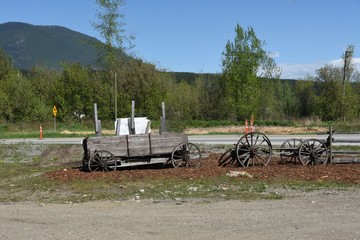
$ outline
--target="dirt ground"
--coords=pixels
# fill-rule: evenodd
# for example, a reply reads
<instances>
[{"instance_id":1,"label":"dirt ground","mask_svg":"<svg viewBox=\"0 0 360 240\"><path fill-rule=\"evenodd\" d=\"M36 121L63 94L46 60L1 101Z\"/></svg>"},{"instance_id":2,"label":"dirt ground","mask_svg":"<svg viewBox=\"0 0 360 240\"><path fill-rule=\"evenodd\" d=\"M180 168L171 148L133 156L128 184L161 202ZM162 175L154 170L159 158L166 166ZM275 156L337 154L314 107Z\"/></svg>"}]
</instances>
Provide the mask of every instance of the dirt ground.
<instances>
[{"instance_id":1,"label":"dirt ground","mask_svg":"<svg viewBox=\"0 0 360 240\"><path fill-rule=\"evenodd\" d=\"M173 200L160 201L148 200L136 200L105 202L91 202L79 204L0 203L0 239L31 239L42 240L53 239L57 240L94 239L129 239L133 240L156 239L202 239L206 240L217 239L241 239L254 240L265 239L269 240L288 239L331 240L348 239L352 240L360 239L360 190L348 191L287 192L289 197L281 200L262 200L246 202L237 200L223 201L212 201L200 199L183 200L179 201Z\"/></svg>"},{"instance_id":2,"label":"dirt ground","mask_svg":"<svg viewBox=\"0 0 360 240\"><path fill-rule=\"evenodd\" d=\"M141 179L143 180L167 177L183 179L188 179L211 178L220 176L232 171L245 171L250 174L254 179L267 180L279 180L302 181L326 181L350 183L360 184L360 163L346 164L333 164L308 166L304 166L299 163L281 163L279 157L273 157L269 164L265 167L250 167L246 168L238 167L234 164L223 167L218 167L218 161L222 154L220 153L211 153L209 157L202 159L202 166L199 168L172 168L171 166L145 167L139 167L124 169L118 171L106 172L85 172L77 168L56 171L47 173L47 178L65 182L77 179L94 179L98 178L115 179Z\"/></svg>"}]
</instances>

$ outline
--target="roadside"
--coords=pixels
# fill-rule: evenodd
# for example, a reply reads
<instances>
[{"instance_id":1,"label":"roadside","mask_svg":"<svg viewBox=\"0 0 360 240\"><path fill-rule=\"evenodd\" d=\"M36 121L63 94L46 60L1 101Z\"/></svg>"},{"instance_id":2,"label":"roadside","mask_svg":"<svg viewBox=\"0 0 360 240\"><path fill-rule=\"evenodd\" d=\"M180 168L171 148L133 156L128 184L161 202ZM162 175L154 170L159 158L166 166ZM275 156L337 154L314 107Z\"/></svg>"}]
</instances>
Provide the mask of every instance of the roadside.
<instances>
[{"instance_id":1,"label":"roadside","mask_svg":"<svg viewBox=\"0 0 360 240\"><path fill-rule=\"evenodd\" d=\"M253 126L252 130L255 131L265 134L299 134L316 133L320 133L327 132L329 128L317 127L291 127L277 126L279 127L273 126ZM229 133L227 134L234 133L245 133L245 127L243 126L228 126L226 127L216 127L185 129L184 132L186 134L199 134L220 133Z\"/></svg>"},{"instance_id":2,"label":"roadside","mask_svg":"<svg viewBox=\"0 0 360 240\"><path fill-rule=\"evenodd\" d=\"M327 132L329 128L319 127L297 127L275 126L253 126L252 130L255 131L260 132L264 134L299 134L316 133L320 133ZM245 126L226 126L224 127L217 127L195 128L189 128L184 130L184 134L207 134L211 133L230 134L239 133L241 134L245 133ZM65 135L75 134L79 134L83 135L89 134L93 134L93 132L78 131L80 132L68 131L67 130L60 133ZM112 130L102 130L103 134L114 135L116 131ZM157 129L152 129L152 133L157 133L160 131Z\"/></svg>"}]
</instances>

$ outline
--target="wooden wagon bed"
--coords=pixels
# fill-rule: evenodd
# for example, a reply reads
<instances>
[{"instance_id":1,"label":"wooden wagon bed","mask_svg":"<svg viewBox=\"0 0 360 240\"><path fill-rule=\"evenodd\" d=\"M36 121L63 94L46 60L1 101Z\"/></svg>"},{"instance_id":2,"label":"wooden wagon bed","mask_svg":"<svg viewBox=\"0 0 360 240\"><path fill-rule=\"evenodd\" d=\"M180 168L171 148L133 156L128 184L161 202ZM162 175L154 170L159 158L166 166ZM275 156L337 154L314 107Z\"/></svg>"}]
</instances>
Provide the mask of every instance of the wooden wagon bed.
<instances>
[{"instance_id":1,"label":"wooden wagon bed","mask_svg":"<svg viewBox=\"0 0 360 240\"><path fill-rule=\"evenodd\" d=\"M143 164L166 163L172 163L174 167L178 167L184 164L191 164L190 160L196 159L200 164L201 154L199 148L195 145L188 142L188 138L186 134L170 133L165 133L161 134L147 134L127 135L117 136L95 137L88 137L83 140L83 146L84 152L83 163L84 167L91 171L98 168L102 170L112 170L118 167L123 167Z\"/></svg>"}]
</instances>

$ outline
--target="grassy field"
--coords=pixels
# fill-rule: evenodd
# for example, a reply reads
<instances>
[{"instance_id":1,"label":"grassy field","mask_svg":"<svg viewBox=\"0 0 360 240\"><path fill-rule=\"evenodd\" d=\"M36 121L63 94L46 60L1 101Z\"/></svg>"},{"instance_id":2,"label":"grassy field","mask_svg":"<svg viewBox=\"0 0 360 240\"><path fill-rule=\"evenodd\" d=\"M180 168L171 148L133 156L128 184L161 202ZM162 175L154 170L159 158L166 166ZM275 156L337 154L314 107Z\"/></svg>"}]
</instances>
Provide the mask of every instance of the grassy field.
<instances>
[{"instance_id":1,"label":"grassy field","mask_svg":"<svg viewBox=\"0 0 360 240\"><path fill-rule=\"evenodd\" d=\"M242 200L265 199L281 199L285 197L282 193L283 190L294 190L309 191L321 189L341 189L358 188L359 186L355 184L314 181L282 181L278 179L267 180L251 179L235 179L224 175L210 178L189 179L173 178L168 176L157 178L148 178L134 179L130 177L114 178L109 178L109 173L98 173L94 179L86 179L78 178L66 181L48 178L47 174L56 171L60 171L62 175L66 175L68 171L81 166L82 151L81 146L47 145L39 145L17 144L15 145L0 145L0 202L14 202L31 201L49 203L74 203L105 200L144 199L173 199L200 198L216 200L237 199Z\"/></svg>"},{"instance_id":2,"label":"grassy field","mask_svg":"<svg viewBox=\"0 0 360 240\"><path fill-rule=\"evenodd\" d=\"M44 136L49 137L78 137L81 133L86 132L88 136L94 136L94 124L92 119L88 119L81 122L77 121L57 122L55 127L53 121L49 121L36 123L32 122L8 123L0 123L0 138L38 138L40 134L40 125ZM331 125L337 132L360 132L360 122L356 121L350 122L324 122L312 120L284 121L261 121L259 120L254 123L255 129L274 128L279 129L279 127L290 129L299 129L294 133L298 133L301 131L300 133L309 133L300 129L323 129L328 130ZM198 129L216 129L220 131L215 133L222 133L220 129L226 129L233 128L234 133L238 133L245 130L245 122L215 121L189 121L185 123L181 122L182 128L177 127L179 124L175 122L171 122L167 123L168 131L181 132L189 129L194 132ZM111 135L114 131L114 122L109 120L102 122L103 135ZM159 130L159 120L151 121L151 129L155 131Z\"/></svg>"},{"instance_id":3,"label":"grassy field","mask_svg":"<svg viewBox=\"0 0 360 240\"><path fill-rule=\"evenodd\" d=\"M15 144L17 145L0 145L0 202L11 202L28 201L65 203L70 202L82 202L98 200L117 200L142 198L161 199L203 198L220 199L239 199L243 200L260 199L283 199L282 189L291 189L305 191L310 191L320 189L346 189L360 186L352 184L315 181L311 182L293 181L283 182L276 179L269 180L247 179L237 180L224 176L206 179L173 179L169 177L154 179L139 180L130 178L110 179L105 176L93 180L77 179L66 182L47 178L47 173L55 171L65 171L81 166L82 152L81 146L43 145ZM84 123L59 123L56 130L53 127L52 123L42 124L43 135L47 137L76 137L83 136L80 132L93 132L92 121ZM0 138L39 138L39 125L24 123L22 124L0 124ZM341 147L341 149L356 151L360 150L359 147ZM112 122L103 124L103 130L112 128ZM218 123L208 123L207 127L216 126ZM197 126L203 127L203 123L195 122ZM343 127L351 130L358 129L355 127ZM333 149L339 150L340 146ZM66 136L63 131L67 131Z\"/></svg>"}]
</instances>

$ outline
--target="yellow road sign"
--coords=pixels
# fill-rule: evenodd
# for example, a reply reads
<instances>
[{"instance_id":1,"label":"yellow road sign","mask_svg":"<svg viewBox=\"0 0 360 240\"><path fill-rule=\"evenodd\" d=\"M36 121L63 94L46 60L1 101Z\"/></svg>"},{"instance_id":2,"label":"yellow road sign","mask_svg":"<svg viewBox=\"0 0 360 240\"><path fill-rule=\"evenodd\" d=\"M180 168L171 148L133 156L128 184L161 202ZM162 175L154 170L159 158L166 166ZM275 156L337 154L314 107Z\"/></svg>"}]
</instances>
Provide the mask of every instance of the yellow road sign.
<instances>
[{"instance_id":1,"label":"yellow road sign","mask_svg":"<svg viewBox=\"0 0 360 240\"><path fill-rule=\"evenodd\" d=\"M57 113L57 109L55 105L54 104L53 111L52 109L54 117L56 117Z\"/></svg>"}]
</instances>

